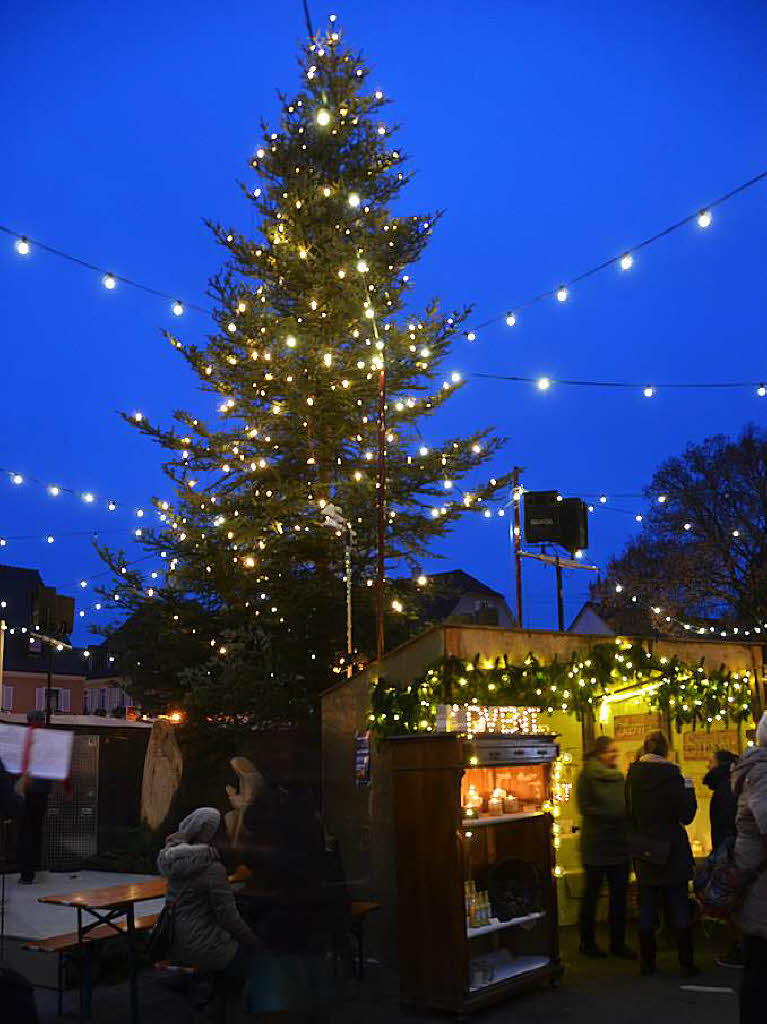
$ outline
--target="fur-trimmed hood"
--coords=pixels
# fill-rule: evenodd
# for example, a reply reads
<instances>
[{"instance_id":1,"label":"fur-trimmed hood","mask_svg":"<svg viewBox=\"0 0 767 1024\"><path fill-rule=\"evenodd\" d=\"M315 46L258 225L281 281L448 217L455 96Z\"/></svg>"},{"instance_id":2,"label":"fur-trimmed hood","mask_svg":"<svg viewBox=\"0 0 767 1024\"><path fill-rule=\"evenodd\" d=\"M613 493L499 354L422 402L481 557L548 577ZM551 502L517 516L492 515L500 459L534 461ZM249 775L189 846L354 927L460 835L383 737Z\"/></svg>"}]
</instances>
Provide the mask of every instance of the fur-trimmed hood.
<instances>
[{"instance_id":1,"label":"fur-trimmed hood","mask_svg":"<svg viewBox=\"0 0 767 1024\"><path fill-rule=\"evenodd\" d=\"M202 873L213 863L219 860L217 851L208 844L193 844L182 842L174 842L166 846L158 855L157 866L160 873L169 879L178 880L187 880Z\"/></svg>"}]
</instances>

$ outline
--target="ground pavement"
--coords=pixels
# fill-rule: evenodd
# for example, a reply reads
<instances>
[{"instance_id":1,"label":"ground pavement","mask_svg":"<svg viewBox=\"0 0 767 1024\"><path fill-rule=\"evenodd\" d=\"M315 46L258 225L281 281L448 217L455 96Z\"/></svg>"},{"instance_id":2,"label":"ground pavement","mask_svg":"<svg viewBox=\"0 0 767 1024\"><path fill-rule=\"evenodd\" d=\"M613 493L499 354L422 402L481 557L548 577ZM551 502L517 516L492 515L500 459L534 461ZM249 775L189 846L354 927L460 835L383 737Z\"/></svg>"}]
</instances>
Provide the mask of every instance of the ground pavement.
<instances>
[{"instance_id":1,"label":"ground pavement","mask_svg":"<svg viewBox=\"0 0 767 1024\"><path fill-rule=\"evenodd\" d=\"M658 959L659 973L651 978L639 978L637 964L614 960L590 961L577 955L577 937L571 928L562 931L562 950L566 973L559 988L541 987L470 1018L474 1024L592 1024L596 1021L615 1024L737 1024L737 989L741 972L715 966L715 954L726 938L698 936L699 961L704 970L700 977L687 982L680 979L674 953L668 948L661 948ZM443 1015L417 1017L400 1012L394 975L373 963L368 964L365 982L350 989L343 1008L333 1013L331 1024L411 1024L452 1019ZM141 975L142 1024L189 1024L193 1017L183 1000L152 974ZM129 1007L126 983L98 985L94 997L94 1024L129 1024ZM57 1023L54 993L39 990L37 995L41 1024ZM66 1010L76 1010L76 992L67 993ZM242 1024L254 1019L245 1017Z\"/></svg>"}]
</instances>

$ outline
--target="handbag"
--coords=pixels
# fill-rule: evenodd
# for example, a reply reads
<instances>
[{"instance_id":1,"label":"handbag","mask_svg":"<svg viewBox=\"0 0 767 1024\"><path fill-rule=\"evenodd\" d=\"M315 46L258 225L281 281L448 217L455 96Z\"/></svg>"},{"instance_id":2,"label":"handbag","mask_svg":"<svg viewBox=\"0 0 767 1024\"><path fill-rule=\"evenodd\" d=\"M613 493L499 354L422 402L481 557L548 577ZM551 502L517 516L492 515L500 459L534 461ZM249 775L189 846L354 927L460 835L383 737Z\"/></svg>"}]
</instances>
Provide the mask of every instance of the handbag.
<instances>
[{"instance_id":1,"label":"handbag","mask_svg":"<svg viewBox=\"0 0 767 1024\"><path fill-rule=\"evenodd\" d=\"M148 936L145 948L145 957L153 964L168 960L175 940L175 914L176 904L190 883L186 884L172 901L167 900Z\"/></svg>"},{"instance_id":2,"label":"handbag","mask_svg":"<svg viewBox=\"0 0 767 1024\"><path fill-rule=\"evenodd\" d=\"M734 857L735 837L731 836L722 843L706 860L694 877L693 886L695 894L700 903L703 916L714 919L728 919L736 913L745 899L748 889L767 868L767 858L754 868L744 869L738 867Z\"/></svg>"},{"instance_id":3,"label":"handbag","mask_svg":"<svg viewBox=\"0 0 767 1024\"><path fill-rule=\"evenodd\" d=\"M631 858L642 860L652 865L661 867L667 864L670 855L671 843L666 840L656 839L639 832L630 832L629 837L629 850Z\"/></svg>"}]
</instances>

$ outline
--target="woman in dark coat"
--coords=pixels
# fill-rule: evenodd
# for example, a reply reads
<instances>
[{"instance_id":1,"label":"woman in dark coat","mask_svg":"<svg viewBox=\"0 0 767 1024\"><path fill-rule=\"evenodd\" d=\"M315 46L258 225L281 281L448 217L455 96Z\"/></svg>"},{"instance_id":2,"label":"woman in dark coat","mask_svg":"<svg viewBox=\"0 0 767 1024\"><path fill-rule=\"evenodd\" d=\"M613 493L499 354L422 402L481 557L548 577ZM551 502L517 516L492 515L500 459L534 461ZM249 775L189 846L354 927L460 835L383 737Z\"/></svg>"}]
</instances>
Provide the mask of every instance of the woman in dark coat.
<instances>
[{"instance_id":1,"label":"woman in dark coat","mask_svg":"<svg viewBox=\"0 0 767 1024\"><path fill-rule=\"evenodd\" d=\"M661 906L665 907L666 918L676 931L679 961L683 976L692 976L700 972L693 961L692 929L688 896L688 882L693 873L694 861L685 826L694 820L697 807L692 781L683 778L678 766L667 760L669 745L665 735L658 730L645 737L643 757L629 767L626 790L629 818L634 831L634 845L637 850L636 868L640 891L639 930L641 974L654 974L656 957L655 930Z\"/></svg>"},{"instance_id":2,"label":"woman in dark coat","mask_svg":"<svg viewBox=\"0 0 767 1024\"><path fill-rule=\"evenodd\" d=\"M592 957L607 956L596 944L595 931L596 908L603 880L607 880L609 895L609 916L610 948L612 955L624 959L636 959L636 954L627 947L625 940L629 861L624 777L617 767L618 750L609 736L599 736L576 783L576 800L582 817L581 836L581 851L585 882L580 921L580 953Z\"/></svg>"},{"instance_id":3,"label":"woman in dark coat","mask_svg":"<svg viewBox=\"0 0 767 1024\"><path fill-rule=\"evenodd\" d=\"M720 749L713 754L709 770L703 779L703 783L712 790L710 806L710 818L712 851L716 850L728 837L736 835L736 825L735 825L737 801L730 784L730 770L738 760L736 755L727 750Z\"/></svg>"}]
</instances>

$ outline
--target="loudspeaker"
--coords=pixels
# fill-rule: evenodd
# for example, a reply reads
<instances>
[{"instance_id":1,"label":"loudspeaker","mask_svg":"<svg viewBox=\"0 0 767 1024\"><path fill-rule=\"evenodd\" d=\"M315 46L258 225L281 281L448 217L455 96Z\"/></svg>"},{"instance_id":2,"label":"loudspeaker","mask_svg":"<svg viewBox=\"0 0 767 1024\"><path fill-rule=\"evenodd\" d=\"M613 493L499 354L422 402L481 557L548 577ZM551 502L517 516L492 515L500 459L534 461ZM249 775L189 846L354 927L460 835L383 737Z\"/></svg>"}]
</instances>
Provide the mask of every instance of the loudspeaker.
<instances>
[{"instance_id":1,"label":"loudspeaker","mask_svg":"<svg viewBox=\"0 0 767 1024\"><path fill-rule=\"evenodd\" d=\"M54 588L41 586L34 595L32 603L32 627L57 638L62 638L71 634L74 628L74 598L58 595Z\"/></svg>"},{"instance_id":2,"label":"loudspeaker","mask_svg":"<svg viewBox=\"0 0 767 1024\"><path fill-rule=\"evenodd\" d=\"M587 507L581 499L575 498L558 499L558 492L554 491L524 492L524 540L530 544L555 543L569 552L585 549L588 545L588 514Z\"/></svg>"}]
</instances>

